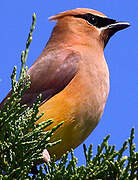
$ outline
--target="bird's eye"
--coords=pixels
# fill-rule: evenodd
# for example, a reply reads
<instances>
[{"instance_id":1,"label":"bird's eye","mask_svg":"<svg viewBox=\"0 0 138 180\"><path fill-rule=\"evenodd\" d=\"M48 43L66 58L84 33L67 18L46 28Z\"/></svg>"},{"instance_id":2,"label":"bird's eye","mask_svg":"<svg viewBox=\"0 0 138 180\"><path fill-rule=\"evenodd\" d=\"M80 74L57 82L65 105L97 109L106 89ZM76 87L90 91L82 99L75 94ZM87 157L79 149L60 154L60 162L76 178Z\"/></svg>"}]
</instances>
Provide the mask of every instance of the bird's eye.
<instances>
[{"instance_id":1,"label":"bird's eye","mask_svg":"<svg viewBox=\"0 0 138 180\"><path fill-rule=\"evenodd\" d=\"M92 25L97 26L97 25L99 22L98 21L98 17L92 14L88 13L86 14L74 15L75 17L85 19L88 23Z\"/></svg>"},{"instance_id":2,"label":"bird's eye","mask_svg":"<svg viewBox=\"0 0 138 180\"><path fill-rule=\"evenodd\" d=\"M88 22L91 24L96 26L98 22L98 20L95 16L91 16L88 18Z\"/></svg>"}]
</instances>

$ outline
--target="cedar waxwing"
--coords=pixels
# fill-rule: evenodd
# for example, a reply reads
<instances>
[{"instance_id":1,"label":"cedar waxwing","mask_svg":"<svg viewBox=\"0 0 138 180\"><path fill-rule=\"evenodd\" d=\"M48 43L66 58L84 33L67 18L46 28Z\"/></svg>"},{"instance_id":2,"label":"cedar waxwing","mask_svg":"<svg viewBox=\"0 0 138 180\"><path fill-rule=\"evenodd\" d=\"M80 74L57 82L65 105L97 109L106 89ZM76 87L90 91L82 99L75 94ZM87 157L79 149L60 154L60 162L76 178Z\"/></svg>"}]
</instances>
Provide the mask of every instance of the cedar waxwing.
<instances>
[{"instance_id":1,"label":"cedar waxwing","mask_svg":"<svg viewBox=\"0 0 138 180\"><path fill-rule=\"evenodd\" d=\"M79 145L86 139L96 126L102 116L108 95L109 91L109 71L104 56L104 48L112 35L118 31L128 27L130 23L120 22L108 18L103 14L94 10L82 8L66 11L51 17L50 20L56 20L57 22L53 30L50 38L45 48L42 53L30 68L27 73L31 79L31 86L25 93L22 99L22 103L31 106L36 100L36 98L41 92L42 96L42 103L39 109L40 113L44 111L44 115L39 119L37 123L45 121L49 119L53 119L54 123L44 130L50 129L62 121L65 123L56 131L51 140L52 142L61 139L61 143L53 147L48 149L51 156L56 155L56 159L59 159L65 152L75 148ZM1 105L6 102L6 97Z\"/></svg>"}]
</instances>

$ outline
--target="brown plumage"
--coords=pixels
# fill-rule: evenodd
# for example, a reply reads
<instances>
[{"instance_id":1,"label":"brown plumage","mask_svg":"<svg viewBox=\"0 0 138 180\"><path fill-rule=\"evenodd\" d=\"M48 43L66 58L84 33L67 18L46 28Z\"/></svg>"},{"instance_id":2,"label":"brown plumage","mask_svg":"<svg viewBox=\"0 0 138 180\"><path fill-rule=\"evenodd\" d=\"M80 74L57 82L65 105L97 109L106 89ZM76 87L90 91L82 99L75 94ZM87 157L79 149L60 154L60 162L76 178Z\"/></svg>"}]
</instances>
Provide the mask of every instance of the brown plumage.
<instances>
[{"instance_id":1,"label":"brown plumage","mask_svg":"<svg viewBox=\"0 0 138 180\"><path fill-rule=\"evenodd\" d=\"M49 149L50 155L55 154L58 160L61 156L61 155L72 148L75 148L84 141L96 126L102 116L108 95L109 89L109 74L107 65L104 56L103 50L109 39L114 33L129 26L129 24L116 21L108 18L100 12L89 9L80 8L64 12L49 18L57 21L50 38L45 48L42 53L30 68L27 73L31 78L31 86L24 95L21 102L30 105L36 100L36 96L42 93L43 96L41 105L39 109L40 111L45 113L44 115L37 123L43 122L50 118L54 120L53 124L45 130L50 129L62 121L64 121L63 126L58 129L53 136L51 142L59 139L63 140L60 144ZM2 104L7 100L5 99Z\"/></svg>"}]
</instances>

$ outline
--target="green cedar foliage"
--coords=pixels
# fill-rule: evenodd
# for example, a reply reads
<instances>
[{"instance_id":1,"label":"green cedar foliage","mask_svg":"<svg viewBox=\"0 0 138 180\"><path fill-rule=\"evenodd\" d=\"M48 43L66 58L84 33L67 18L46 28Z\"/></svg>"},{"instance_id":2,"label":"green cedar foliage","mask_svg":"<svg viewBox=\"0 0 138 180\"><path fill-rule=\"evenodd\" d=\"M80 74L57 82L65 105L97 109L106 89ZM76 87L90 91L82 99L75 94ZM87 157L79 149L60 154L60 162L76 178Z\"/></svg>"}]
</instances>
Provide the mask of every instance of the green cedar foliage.
<instances>
[{"instance_id":1,"label":"green cedar foliage","mask_svg":"<svg viewBox=\"0 0 138 180\"><path fill-rule=\"evenodd\" d=\"M108 135L103 141L97 148L97 154L93 157L92 150L92 145L89 146L88 151L85 145L83 145L85 158L86 160L86 164L85 166L83 165L79 167L77 165L77 159L78 158L74 157L73 150L71 152L71 160L67 164L68 158L68 153L62 157L61 161L57 164L54 162L44 164L44 166L41 166L37 179L54 180L108 180L137 180L138 178L138 152L135 152L135 145L133 141L134 139L134 128L132 128L130 138L126 141L124 143L119 151L115 151L115 146L108 145L108 140L110 136ZM129 151L128 156L123 156L123 154L126 150L127 148ZM43 170L45 170L46 174L46 175L42 174Z\"/></svg>"},{"instance_id":2,"label":"green cedar foliage","mask_svg":"<svg viewBox=\"0 0 138 180\"><path fill-rule=\"evenodd\" d=\"M50 125L52 123L52 119L38 125L35 125L35 122L44 114L37 115L39 111L38 108L40 103L41 95L37 98L36 103L32 107L28 107L20 104L21 98L23 94L30 85L30 80L26 76L27 67L25 67L25 64L29 50L29 46L32 40L32 33L35 26L35 20L36 18L34 13L33 17L33 21L28 38L25 51L22 52L21 57L21 68L19 78L17 82L16 77L16 68L15 66L11 76L12 84L12 94L0 111L0 177L11 179L20 177L20 179L25 179L28 175L32 166L33 166L33 162L40 162L43 160L42 153L45 148L49 147L58 143L58 142L53 143L49 143L50 138L53 133L58 127L62 125L62 122L56 127L49 131L43 133L43 129Z\"/></svg>"},{"instance_id":3,"label":"green cedar foliage","mask_svg":"<svg viewBox=\"0 0 138 180\"><path fill-rule=\"evenodd\" d=\"M36 103L34 103L32 107L28 107L20 104L21 98L24 93L26 89L30 87L30 80L26 76L27 67L25 67L25 64L29 50L29 46L32 40L32 33L35 26L35 22L36 18L34 13L33 17L33 21L28 38L25 51L22 52L21 57L21 68L19 78L17 82L16 77L16 68L15 66L11 77L12 83L12 94L0 111L0 179L22 179L20 180L29 179L33 179L34 177L29 176L28 173L30 173L31 169L35 162L42 161L42 151L46 148L55 145L61 141L51 143L49 142L50 138L55 130L61 126L63 122L56 127L49 131L43 133L43 129L50 125L52 123L52 119L38 125L35 125L35 122L44 114L38 115L39 110L38 109L41 99L41 95L37 98ZM107 180L136 180L138 177L138 152L135 152L134 135L134 128L132 128L130 136L128 140L124 142L124 143L119 151L115 150L115 146L108 145L108 140L110 136L108 135L103 141L97 148L97 154L93 157L92 150L92 145L89 146L88 151L85 145L83 145L84 150L84 154L86 161L86 165L77 166L77 159L74 155L73 150L71 152L71 158L68 163L68 152L64 154L60 161L57 163L53 160L50 162L45 163L38 169L38 175L34 179L59 180L89 180L93 179L98 180L102 179ZM123 155L127 148L129 152L127 157Z\"/></svg>"}]
</instances>

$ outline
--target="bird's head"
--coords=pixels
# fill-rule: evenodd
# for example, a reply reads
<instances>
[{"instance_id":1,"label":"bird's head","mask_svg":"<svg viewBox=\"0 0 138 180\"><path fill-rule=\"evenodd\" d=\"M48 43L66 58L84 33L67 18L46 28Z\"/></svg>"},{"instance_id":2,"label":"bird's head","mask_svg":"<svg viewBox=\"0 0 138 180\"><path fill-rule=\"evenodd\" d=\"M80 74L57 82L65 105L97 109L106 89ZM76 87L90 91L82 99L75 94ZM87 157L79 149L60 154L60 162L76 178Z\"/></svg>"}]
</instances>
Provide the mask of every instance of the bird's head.
<instances>
[{"instance_id":1,"label":"bird's head","mask_svg":"<svg viewBox=\"0 0 138 180\"><path fill-rule=\"evenodd\" d=\"M126 22L119 22L113 19L111 19L107 17L103 14L97 11L90 9L82 8L79 8L75 9L63 12L54 16L50 17L50 20L57 20L57 26L60 33L61 31L61 34L66 34L67 31L71 31L69 33L73 32L73 33L78 35L78 39L82 39L88 42L91 42L91 39L95 39L101 42L102 44L102 46L105 47L108 41L113 34L117 32L130 26L130 24Z\"/></svg>"}]
</instances>

